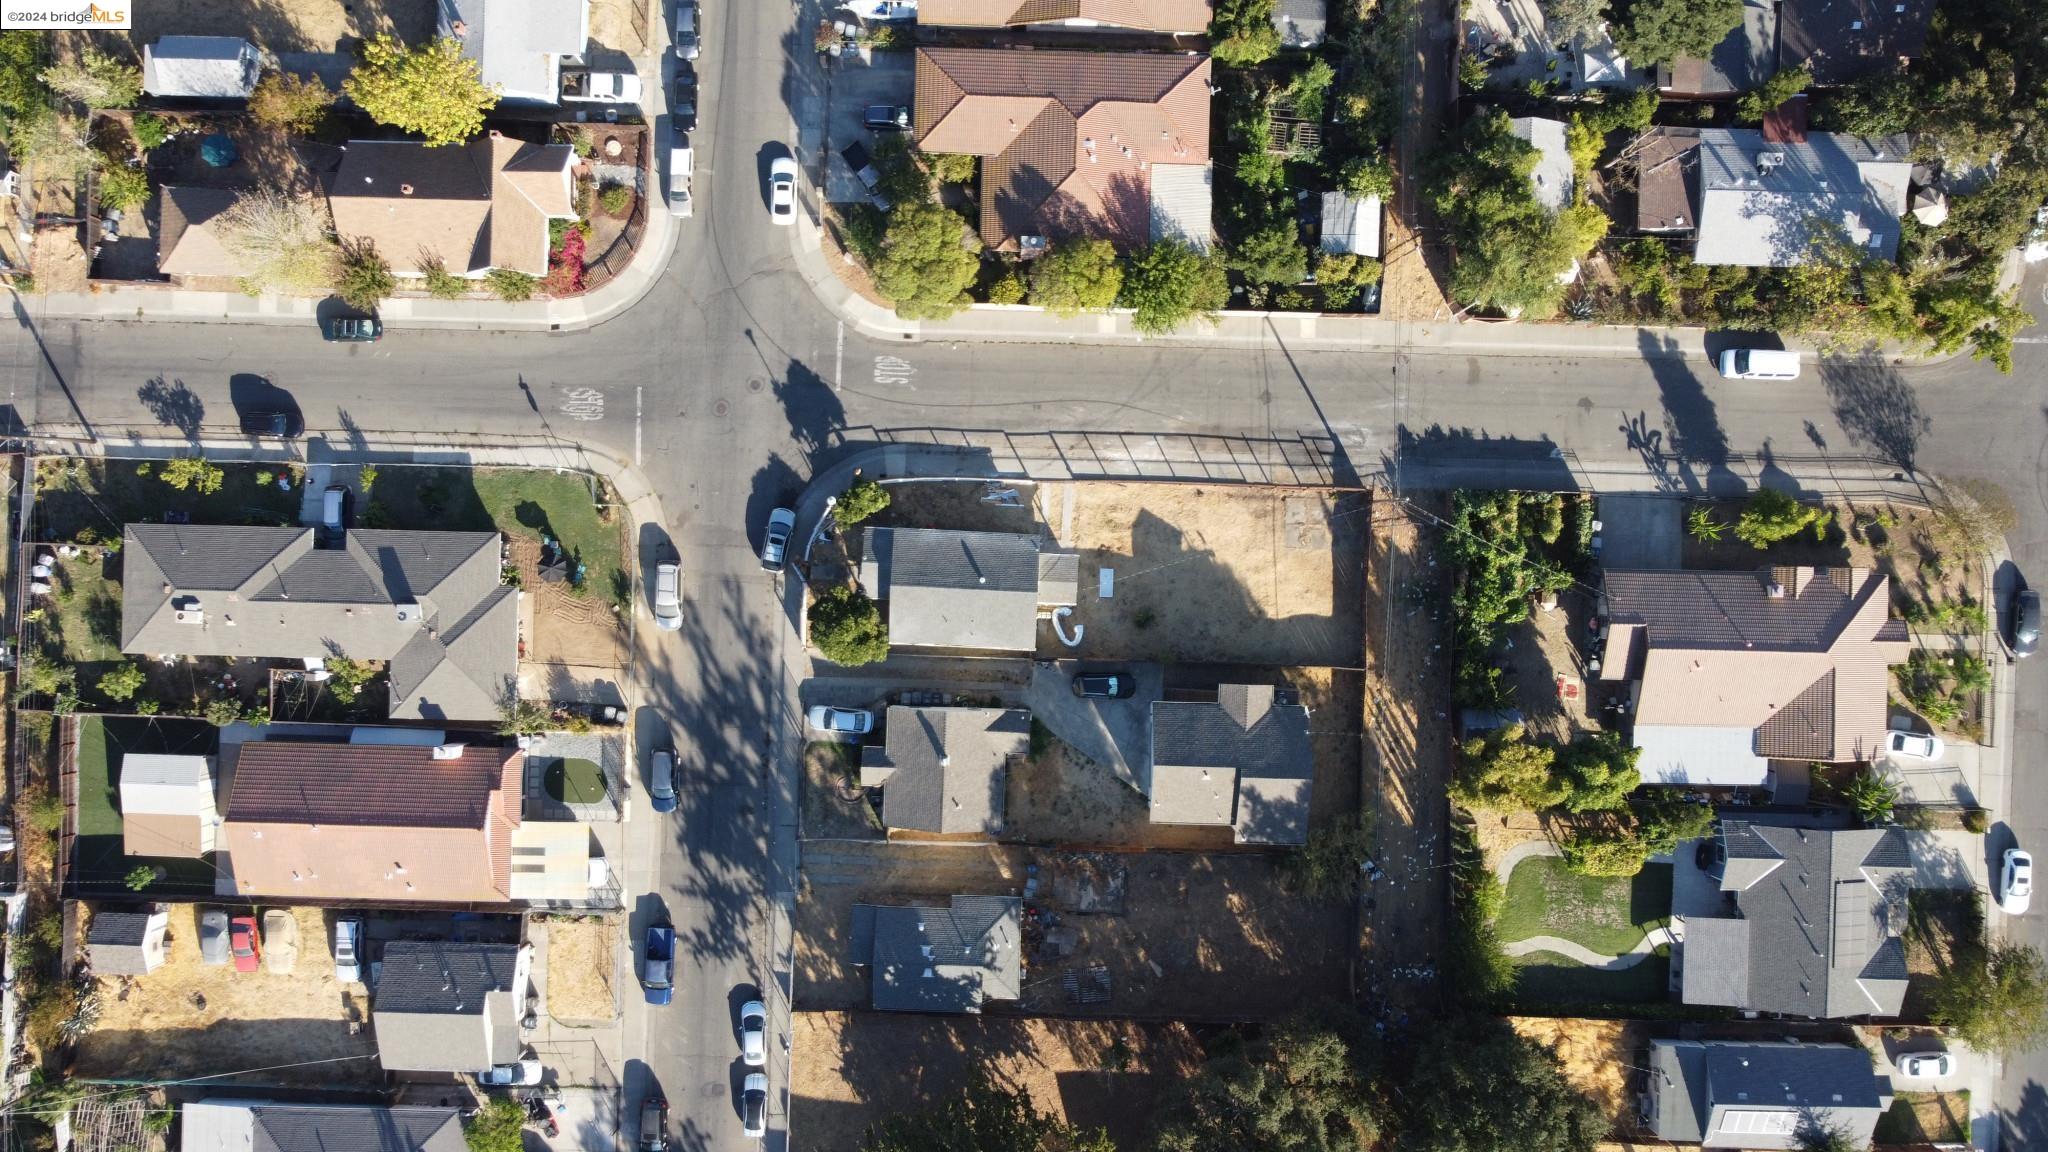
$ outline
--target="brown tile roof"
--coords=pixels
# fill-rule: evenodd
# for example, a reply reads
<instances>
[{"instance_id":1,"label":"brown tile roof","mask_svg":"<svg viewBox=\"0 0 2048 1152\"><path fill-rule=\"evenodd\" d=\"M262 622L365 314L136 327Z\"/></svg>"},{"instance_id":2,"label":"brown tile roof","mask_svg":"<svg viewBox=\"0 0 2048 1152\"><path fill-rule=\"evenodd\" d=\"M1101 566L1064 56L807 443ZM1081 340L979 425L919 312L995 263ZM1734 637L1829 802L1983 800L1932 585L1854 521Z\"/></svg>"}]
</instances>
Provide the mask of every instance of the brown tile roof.
<instances>
[{"instance_id":1,"label":"brown tile roof","mask_svg":"<svg viewBox=\"0 0 2048 1152\"><path fill-rule=\"evenodd\" d=\"M1698 224L1698 129L1659 127L1644 133L1634 144L1633 158L1637 174L1637 229L1641 231L1691 230Z\"/></svg>"},{"instance_id":2,"label":"brown tile roof","mask_svg":"<svg viewBox=\"0 0 2048 1152\"><path fill-rule=\"evenodd\" d=\"M928 152L959 152L986 157L981 185L981 232L984 243L997 247L1022 234L1111 234L1140 244L1149 239L1151 165L1163 164L1205 165L1209 160L1209 60L1199 56L1152 54L926 48L917 51L915 132L919 147Z\"/></svg>"},{"instance_id":3,"label":"brown tile roof","mask_svg":"<svg viewBox=\"0 0 2048 1152\"><path fill-rule=\"evenodd\" d=\"M174 276L239 276L246 273L239 261L225 249L213 227L214 220L234 203L235 192L223 189L166 186L161 189L159 227L159 272Z\"/></svg>"},{"instance_id":4,"label":"brown tile roof","mask_svg":"<svg viewBox=\"0 0 2048 1152\"><path fill-rule=\"evenodd\" d=\"M919 23L927 26L1000 27L1083 18L1116 27L1170 33L1199 33L1207 30L1212 16L1210 0L923 0L918 15Z\"/></svg>"},{"instance_id":5,"label":"brown tile roof","mask_svg":"<svg viewBox=\"0 0 2048 1152\"><path fill-rule=\"evenodd\" d=\"M492 133L458 146L431 147L413 142L351 141L328 189L337 233L344 238L370 238L399 275L417 275L422 251L436 253L457 275L502 267L539 275L547 272L547 218L572 216L568 173L575 155L567 145L537 146Z\"/></svg>"},{"instance_id":6,"label":"brown tile roof","mask_svg":"<svg viewBox=\"0 0 2048 1152\"><path fill-rule=\"evenodd\" d=\"M525 757L518 748L466 747L457 759L434 759L432 748L274 741L241 744L228 786L222 842L228 854L223 894L404 901L502 902L510 898L510 832L518 826Z\"/></svg>"}]
</instances>

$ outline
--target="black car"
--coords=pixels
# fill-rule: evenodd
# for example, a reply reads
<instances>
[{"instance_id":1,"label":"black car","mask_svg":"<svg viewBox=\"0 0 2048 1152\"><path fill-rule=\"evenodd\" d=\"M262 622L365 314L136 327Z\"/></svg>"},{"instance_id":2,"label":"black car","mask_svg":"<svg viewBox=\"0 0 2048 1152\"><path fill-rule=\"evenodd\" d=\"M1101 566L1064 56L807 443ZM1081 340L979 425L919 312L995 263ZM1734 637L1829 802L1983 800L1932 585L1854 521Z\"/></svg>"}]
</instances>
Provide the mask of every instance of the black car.
<instances>
[{"instance_id":1,"label":"black car","mask_svg":"<svg viewBox=\"0 0 2048 1152\"><path fill-rule=\"evenodd\" d=\"M1133 677L1127 672L1111 672L1113 673L1076 675L1071 684L1076 696L1087 698L1125 699L1134 695L1136 686Z\"/></svg>"},{"instance_id":2,"label":"black car","mask_svg":"<svg viewBox=\"0 0 2048 1152\"><path fill-rule=\"evenodd\" d=\"M257 409L243 412L240 417L241 430L246 436L288 439L297 438L303 431L302 424L295 413L281 410Z\"/></svg>"},{"instance_id":3,"label":"black car","mask_svg":"<svg viewBox=\"0 0 2048 1152\"><path fill-rule=\"evenodd\" d=\"M372 316L341 316L330 318L323 323L323 337L330 342L376 342L383 334L383 326L377 318Z\"/></svg>"},{"instance_id":4,"label":"black car","mask_svg":"<svg viewBox=\"0 0 2048 1152\"><path fill-rule=\"evenodd\" d=\"M2037 591L2028 588L2015 594L2011 611L2012 619L2013 649L2016 656L2023 657L2031 655L2038 646L2041 632L2040 597Z\"/></svg>"},{"instance_id":5,"label":"black car","mask_svg":"<svg viewBox=\"0 0 2048 1152\"><path fill-rule=\"evenodd\" d=\"M1700 840L1695 851L1695 867L1702 872L1710 872L1721 864L1726 850L1718 837L1708 837Z\"/></svg>"},{"instance_id":6,"label":"black car","mask_svg":"<svg viewBox=\"0 0 2048 1152\"><path fill-rule=\"evenodd\" d=\"M876 105L865 107L863 115L863 124L869 131L882 132L910 131L911 126L911 115L908 107L891 105Z\"/></svg>"}]
</instances>

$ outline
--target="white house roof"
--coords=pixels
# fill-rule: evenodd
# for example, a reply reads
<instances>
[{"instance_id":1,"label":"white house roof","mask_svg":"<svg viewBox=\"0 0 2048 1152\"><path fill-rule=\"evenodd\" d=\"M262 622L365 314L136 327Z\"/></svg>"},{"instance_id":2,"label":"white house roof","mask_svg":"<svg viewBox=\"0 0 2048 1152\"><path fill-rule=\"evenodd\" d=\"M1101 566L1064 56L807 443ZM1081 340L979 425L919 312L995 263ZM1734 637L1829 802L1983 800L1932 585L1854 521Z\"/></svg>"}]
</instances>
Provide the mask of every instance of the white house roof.
<instances>
[{"instance_id":1,"label":"white house roof","mask_svg":"<svg viewBox=\"0 0 2048 1152\"><path fill-rule=\"evenodd\" d=\"M1771 141L1753 129L1700 129L1699 182L1701 197L1696 263L1780 267L1804 262L1820 221L1839 227L1853 245L1879 258L1889 260L1896 252L1912 172L1906 139L1815 133L1796 141Z\"/></svg>"},{"instance_id":2,"label":"white house roof","mask_svg":"<svg viewBox=\"0 0 2048 1152\"><path fill-rule=\"evenodd\" d=\"M1761 787L1768 770L1768 760L1754 751L1754 729L1735 726L1705 726L1638 724L1634 730L1635 742L1642 751L1637 765L1643 783L1654 784L1729 787Z\"/></svg>"},{"instance_id":3,"label":"white house roof","mask_svg":"<svg viewBox=\"0 0 2048 1152\"><path fill-rule=\"evenodd\" d=\"M482 82L498 87L502 96L510 99L552 103L557 101L560 56L583 54L589 38L587 0L440 0L442 31L463 41L464 55L479 62Z\"/></svg>"},{"instance_id":4,"label":"white house roof","mask_svg":"<svg viewBox=\"0 0 2048 1152\"><path fill-rule=\"evenodd\" d=\"M185 755L129 754L122 757L120 787L123 814L212 815L215 809L212 762L209 757Z\"/></svg>"},{"instance_id":5,"label":"white house roof","mask_svg":"<svg viewBox=\"0 0 2048 1152\"><path fill-rule=\"evenodd\" d=\"M143 49L143 87L145 92L158 97L245 99L252 93L262 67L256 49L248 41L235 37L174 35L162 37Z\"/></svg>"},{"instance_id":6,"label":"white house roof","mask_svg":"<svg viewBox=\"0 0 2048 1152\"><path fill-rule=\"evenodd\" d=\"M1377 258L1381 252L1382 201L1378 195L1356 198L1333 190L1322 195L1321 249L1326 252L1362 255Z\"/></svg>"}]
</instances>

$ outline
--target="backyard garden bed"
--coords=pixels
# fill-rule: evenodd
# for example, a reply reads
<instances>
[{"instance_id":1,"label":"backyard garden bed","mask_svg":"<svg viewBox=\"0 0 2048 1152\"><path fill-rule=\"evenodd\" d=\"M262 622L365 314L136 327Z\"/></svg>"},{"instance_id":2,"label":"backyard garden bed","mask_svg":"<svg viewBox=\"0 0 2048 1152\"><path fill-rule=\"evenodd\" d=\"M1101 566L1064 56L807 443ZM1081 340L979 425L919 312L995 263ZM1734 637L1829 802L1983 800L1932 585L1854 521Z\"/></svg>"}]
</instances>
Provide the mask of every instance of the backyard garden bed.
<instances>
[{"instance_id":1,"label":"backyard garden bed","mask_svg":"<svg viewBox=\"0 0 2048 1152\"><path fill-rule=\"evenodd\" d=\"M175 488L164 480L162 462L59 457L37 460L33 538L48 542L73 542L83 545L120 541L126 524L140 522L287 526L296 525L300 504L297 466L222 463L220 487L208 494L195 487ZM189 422L195 430L204 413L196 397L181 399L182 385L165 386L162 402L168 423ZM279 476L288 477L293 487L278 487Z\"/></svg>"}]
</instances>

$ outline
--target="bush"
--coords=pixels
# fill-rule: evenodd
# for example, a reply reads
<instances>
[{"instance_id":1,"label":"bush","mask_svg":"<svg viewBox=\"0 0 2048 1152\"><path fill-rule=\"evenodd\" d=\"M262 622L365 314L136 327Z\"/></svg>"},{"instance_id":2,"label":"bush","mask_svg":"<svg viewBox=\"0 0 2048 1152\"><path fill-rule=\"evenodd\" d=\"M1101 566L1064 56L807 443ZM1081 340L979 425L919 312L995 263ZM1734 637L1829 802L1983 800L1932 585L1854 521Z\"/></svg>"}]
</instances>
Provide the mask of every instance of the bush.
<instances>
[{"instance_id":1,"label":"bush","mask_svg":"<svg viewBox=\"0 0 2048 1152\"><path fill-rule=\"evenodd\" d=\"M943 319L969 303L966 291L978 275L981 244L958 213L925 199L898 202L891 210L880 253L871 268L877 291L891 301L898 316L908 319Z\"/></svg>"},{"instance_id":2,"label":"bush","mask_svg":"<svg viewBox=\"0 0 2048 1152\"><path fill-rule=\"evenodd\" d=\"M169 139L170 131L168 124L161 118L153 113L142 112L135 115L132 122L132 134L138 149L145 153L159 147Z\"/></svg>"},{"instance_id":3,"label":"bush","mask_svg":"<svg viewBox=\"0 0 2048 1152\"><path fill-rule=\"evenodd\" d=\"M372 313L381 301L396 290L396 279L388 263L377 250L373 241L364 236L342 241L340 248L340 268L336 292L349 307Z\"/></svg>"},{"instance_id":4,"label":"bush","mask_svg":"<svg viewBox=\"0 0 2048 1152\"><path fill-rule=\"evenodd\" d=\"M1687 532L1696 540L1709 543L1719 541L1727 527L1716 518L1710 508L1702 505L1690 509L1687 516Z\"/></svg>"},{"instance_id":5,"label":"bush","mask_svg":"<svg viewBox=\"0 0 2048 1152\"><path fill-rule=\"evenodd\" d=\"M1030 266L1030 300L1059 316L1073 316L1085 311L1100 311L1112 307L1123 285L1123 269L1111 242L1099 239L1072 239L1059 243Z\"/></svg>"},{"instance_id":6,"label":"bush","mask_svg":"<svg viewBox=\"0 0 2048 1152\"><path fill-rule=\"evenodd\" d=\"M1026 294L1024 282L1012 271L1003 275L990 286L988 293L988 303L1001 305L1014 305L1022 302Z\"/></svg>"},{"instance_id":7,"label":"bush","mask_svg":"<svg viewBox=\"0 0 2048 1152\"><path fill-rule=\"evenodd\" d=\"M1459 82L1464 91L1476 93L1484 90L1489 80L1489 70L1484 60L1472 51L1460 52L1458 59L1458 70Z\"/></svg>"},{"instance_id":8,"label":"bush","mask_svg":"<svg viewBox=\"0 0 2048 1152\"><path fill-rule=\"evenodd\" d=\"M113 701L125 702L130 700L146 681L146 675L142 667L133 663L125 663L103 674L98 681L97 686L102 695Z\"/></svg>"},{"instance_id":9,"label":"bush","mask_svg":"<svg viewBox=\"0 0 2048 1152\"><path fill-rule=\"evenodd\" d=\"M150 188L146 173L142 168L115 161L107 164L97 177L97 200L103 208L127 213L142 208L149 200Z\"/></svg>"},{"instance_id":10,"label":"bush","mask_svg":"<svg viewBox=\"0 0 2048 1152\"><path fill-rule=\"evenodd\" d=\"M193 491L201 495L209 495L218 492L224 483L225 475L224 470L199 456L178 457L165 461L159 472L160 480L178 491Z\"/></svg>"},{"instance_id":11,"label":"bush","mask_svg":"<svg viewBox=\"0 0 2048 1152\"><path fill-rule=\"evenodd\" d=\"M1990 823L1990 813L1984 808L1972 808L1965 811L1963 815L1962 822L1966 831L1976 834L1987 834Z\"/></svg>"},{"instance_id":12,"label":"bush","mask_svg":"<svg viewBox=\"0 0 2048 1152\"><path fill-rule=\"evenodd\" d=\"M1133 310L1133 325L1141 334L1165 336L1199 316L1207 316L1221 309L1228 299L1228 280L1221 262L1175 240L1164 240L1133 253L1126 261L1119 301Z\"/></svg>"},{"instance_id":13,"label":"bush","mask_svg":"<svg viewBox=\"0 0 2048 1152\"><path fill-rule=\"evenodd\" d=\"M1280 48L1279 34L1270 22L1275 0L1217 0L1209 32L1212 57L1219 63L1237 68L1253 67L1275 56Z\"/></svg>"},{"instance_id":14,"label":"bush","mask_svg":"<svg viewBox=\"0 0 2048 1152\"><path fill-rule=\"evenodd\" d=\"M833 518L839 530L846 531L888 507L891 499L889 491L873 479L861 478L853 481L840 495L833 507Z\"/></svg>"},{"instance_id":15,"label":"bush","mask_svg":"<svg viewBox=\"0 0 2048 1152\"><path fill-rule=\"evenodd\" d=\"M1382 158L1357 157L1347 161L1340 167L1337 179L1338 187L1349 196L1360 198L1377 195L1383 197L1391 196L1393 189L1393 173L1390 165Z\"/></svg>"},{"instance_id":16,"label":"bush","mask_svg":"<svg viewBox=\"0 0 2048 1152\"><path fill-rule=\"evenodd\" d=\"M828 660L845 668L877 662L887 657L889 644L886 624L872 600L856 589L843 585L836 585L815 596L807 611L811 644Z\"/></svg>"},{"instance_id":17,"label":"bush","mask_svg":"<svg viewBox=\"0 0 2048 1152\"><path fill-rule=\"evenodd\" d=\"M1355 892L1372 842L1371 828L1363 812L1350 817L1332 820L1312 829L1304 847L1286 857L1282 864L1284 878L1292 889L1314 899L1348 898Z\"/></svg>"},{"instance_id":18,"label":"bush","mask_svg":"<svg viewBox=\"0 0 2048 1152\"><path fill-rule=\"evenodd\" d=\"M615 217L625 216L632 204L634 193L632 189L621 183L606 183L600 189L598 195L598 203L604 212Z\"/></svg>"},{"instance_id":19,"label":"bush","mask_svg":"<svg viewBox=\"0 0 2048 1152\"><path fill-rule=\"evenodd\" d=\"M535 293L539 284L538 277L512 269L498 268L486 273L485 284L498 299L505 302L522 302L530 300Z\"/></svg>"},{"instance_id":20,"label":"bush","mask_svg":"<svg viewBox=\"0 0 2048 1152\"><path fill-rule=\"evenodd\" d=\"M66 806L61 796L51 791L42 791L30 806L30 821L37 830L54 836L61 831L66 813Z\"/></svg>"},{"instance_id":21,"label":"bush","mask_svg":"<svg viewBox=\"0 0 2048 1152\"><path fill-rule=\"evenodd\" d=\"M1315 256L1314 278L1322 291L1326 305L1332 310L1343 310L1352 306L1367 287L1380 281L1384 268L1378 259L1355 254L1319 252Z\"/></svg>"},{"instance_id":22,"label":"bush","mask_svg":"<svg viewBox=\"0 0 2048 1152\"><path fill-rule=\"evenodd\" d=\"M269 72L263 76L249 98L249 113L261 124L300 135L309 135L318 130L336 99L336 94L327 88L317 77L305 79L279 72Z\"/></svg>"},{"instance_id":23,"label":"bush","mask_svg":"<svg viewBox=\"0 0 2048 1152\"><path fill-rule=\"evenodd\" d=\"M422 272L428 293L435 299L459 299L473 289L473 283L448 271L443 260L438 254L423 249L417 262Z\"/></svg>"},{"instance_id":24,"label":"bush","mask_svg":"<svg viewBox=\"0 0 2048 1152\"><path fill-rule=\"evenodd\" d=\"M977 156L963 154L932 154L926 158L933 179L942 184L970 184L975 178L977 167Z\"/></svg>"},{"instance_id":25,"label":"bush","mask_svg":"<svg viewBox=\"0 0 2048 1152\"><path fill-rule=\"evenodd\" d=\"M465 1121L463 1134L469 1152L521 1152L526 1118L525 1109L517 1102L505 1096L492 1099Z\"/></svg>"},{"instance_id":26,"label":"bush","mask_svg":"<svg viewBox=\"0 0 2048 1152\"><path fill-rule=\"evenodd\" d=\"M1812 528L1817 540L1825 541L1827 527L1833 520L1825 508L1805 506L1788 494L1772 489L1761 489L1750 498L1734 529L1735 536L1760 550Z\"/></svg>"}]
</instances>

